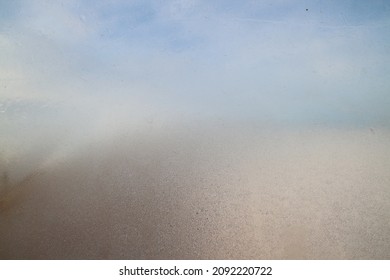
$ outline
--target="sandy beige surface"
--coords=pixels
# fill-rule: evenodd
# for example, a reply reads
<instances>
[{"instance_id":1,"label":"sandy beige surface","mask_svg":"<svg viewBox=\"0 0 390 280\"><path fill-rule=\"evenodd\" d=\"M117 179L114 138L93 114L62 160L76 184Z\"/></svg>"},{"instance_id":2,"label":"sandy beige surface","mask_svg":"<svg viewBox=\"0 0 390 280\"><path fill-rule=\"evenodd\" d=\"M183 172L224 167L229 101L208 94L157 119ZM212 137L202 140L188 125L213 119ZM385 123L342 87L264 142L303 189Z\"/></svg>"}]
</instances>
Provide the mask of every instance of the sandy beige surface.
<instances>
[{"instance_id":1,"label":"sandy beige surface","mask_svg":"<svg viewBox=\"0 0 390 280\"><path fill-rule=\"evenodd\" d=\"M123 134L106 143L95 142L65 155L37 164L31 174L2 193L0 213L0 258L5 259L390 259L390 132L385 129L346 129L336 128L272 129L254 125L249 127L216 125L204 126L189 126L154 129Z\"/></svg>"}]
</instances>

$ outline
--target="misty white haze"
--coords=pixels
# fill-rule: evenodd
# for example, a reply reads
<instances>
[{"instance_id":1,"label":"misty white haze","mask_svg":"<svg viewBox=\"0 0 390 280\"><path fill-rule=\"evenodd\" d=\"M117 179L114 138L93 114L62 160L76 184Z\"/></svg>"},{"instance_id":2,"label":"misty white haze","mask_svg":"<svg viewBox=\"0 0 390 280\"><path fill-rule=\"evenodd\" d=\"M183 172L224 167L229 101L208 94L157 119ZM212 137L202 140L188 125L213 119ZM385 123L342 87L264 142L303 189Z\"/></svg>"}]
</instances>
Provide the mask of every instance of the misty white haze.
<instances>
[{"instance_id":1,"label":"misty white haze","mask_svg":"<svg viewBox=\"0 0 390 280\"><path fill-rule=\"evenodd\" d=\"M248 258L385 259L390 257L390 55L390 5L383 1L220 1L35 1L0 1L0 258L100 258L104 259L181 258Z\"/></svg>"}]
</instances>

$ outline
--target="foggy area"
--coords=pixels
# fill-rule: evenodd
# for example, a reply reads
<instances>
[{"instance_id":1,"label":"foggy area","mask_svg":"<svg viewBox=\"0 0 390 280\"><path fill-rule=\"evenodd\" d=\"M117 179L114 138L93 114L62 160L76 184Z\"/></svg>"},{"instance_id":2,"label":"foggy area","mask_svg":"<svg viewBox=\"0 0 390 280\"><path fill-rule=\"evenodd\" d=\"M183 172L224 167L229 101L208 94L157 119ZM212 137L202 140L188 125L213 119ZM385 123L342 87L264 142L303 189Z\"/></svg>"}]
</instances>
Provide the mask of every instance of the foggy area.
<instances>
[{"instance_id":1,"label":"foggy area","mask_svg":"<svg viewBox=\"0 0 390 280\"><path fill-rule=\"evenodd\" d=\"M382 1L238 1L80 1L0 1L0 259L390 259L390 48L390 6Z\"/></svg>"},{"instance_id":2,"label":"foggy area","mask_svg":"<svg viewBox=\"0 0 390 280\"><path fill-rule=\"evenodd\" d=\"M288 258L380 259L389 257L389 182L390 153L388 143L389 131L371 132L366 130L312 129L295 131L258 126L203 124L198 123L191 126L166 127L124 134L106 144L95 143L34 172L13 188L2 202L1 245L1 258L45 259L50 258L155 259Z\"/></svg>"}]
</instances>

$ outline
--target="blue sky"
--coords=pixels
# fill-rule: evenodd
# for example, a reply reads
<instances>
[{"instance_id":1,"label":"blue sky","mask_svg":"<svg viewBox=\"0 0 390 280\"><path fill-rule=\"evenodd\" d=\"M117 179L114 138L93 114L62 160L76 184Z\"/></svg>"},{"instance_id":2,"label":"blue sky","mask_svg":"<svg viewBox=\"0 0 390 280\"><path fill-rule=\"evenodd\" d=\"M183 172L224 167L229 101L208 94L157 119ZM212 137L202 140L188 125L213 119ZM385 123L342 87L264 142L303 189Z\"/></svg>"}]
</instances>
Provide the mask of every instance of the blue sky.
<instances>
[{"instance_id":1,"label":"blue sky","mask_svg":"<svg viewBox=\"0 0 390 280\"><path fill-rule=\"evenodd\" d=\"M386 1L160 1L126 1L122 0L100 1L54 1L0 0L0 98L3 126L18 127L10 123L24 114L26 120L53 123L70 123L84 119L89 126L104 123L121 123L125 120L140 121L147 119L202 119L213 118L284 122L299 124L324 123L329 124L388 125L390 121L390 4Z\"/></svg>"}]
</instances>

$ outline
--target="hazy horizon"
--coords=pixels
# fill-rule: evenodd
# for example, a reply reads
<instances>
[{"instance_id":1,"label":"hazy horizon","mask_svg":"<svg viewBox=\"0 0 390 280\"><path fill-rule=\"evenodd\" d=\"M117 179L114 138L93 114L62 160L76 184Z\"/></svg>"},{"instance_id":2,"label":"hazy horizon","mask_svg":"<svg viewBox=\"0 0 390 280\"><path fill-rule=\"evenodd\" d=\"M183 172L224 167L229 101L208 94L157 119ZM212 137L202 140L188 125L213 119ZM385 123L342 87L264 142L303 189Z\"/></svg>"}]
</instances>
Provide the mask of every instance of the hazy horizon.
<instances>
[{"instance_id":1,"label":"hazy horizon","mask_svg":"<svg viewBox=\"0 0 390 280\"><path fill-rule=\"evenodd\" d=\"M315 125L355 127L390 127L389 67L389 6L381 1L244 1L239 4L234 1L169 1L162 3L154 1L19 1L1 1L0 23L1 75L0 102L1 156L6 160L10 160L24 150L46 145L47 139L72 137L79 135L110 134L113 128L119 130L138 125L147 126L152 122L183 120L191 121L221 119L227 122L238 120L263 123L280 123L295 126Z\"/></svg>"},{"instance_id":2,"label":"hazy horizon","mask_svg":"<svg viewBox=\"0 0 390 280\"><path fill-rule=\"evenodd\" d=\"M168 1L84 0L54 1L0 1L0 258L210 258L389 258L390 168L390 5L384 1L289 1L285 0L239 1L174 0ZM94 247L94 241L101 242L101 247ZM267 247L254 246L266 242Z\"/></svg>"}]
</instances>

